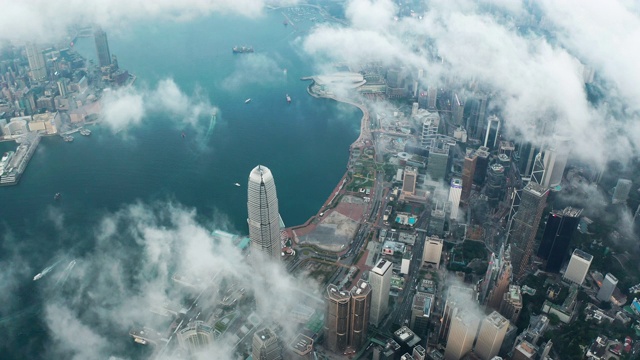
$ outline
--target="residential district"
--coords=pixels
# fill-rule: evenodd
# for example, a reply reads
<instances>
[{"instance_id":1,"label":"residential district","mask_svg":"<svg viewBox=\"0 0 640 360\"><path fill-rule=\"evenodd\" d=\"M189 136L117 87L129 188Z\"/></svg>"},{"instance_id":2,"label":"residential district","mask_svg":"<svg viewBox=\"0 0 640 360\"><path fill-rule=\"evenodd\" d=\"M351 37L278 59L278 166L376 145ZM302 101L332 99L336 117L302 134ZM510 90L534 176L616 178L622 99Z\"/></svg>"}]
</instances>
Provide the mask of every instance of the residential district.
<instances>
[{"instance_id":1,"label":"residential district","mask_svg":"<svg viewBox=\"0 0 640 360\"><path fill-rule=\"evenodd\" d=\"M250 171L247 186L248 238L216 230L211 235L218 242L231 242L253 258L259 254L281 263L293 276L312 278L322 286L317 292L301 292L299 302L288 311L288 321L295 330L293 335L280 325L262 319L255 309L261 300L230 274L213 274L208 280L189 274L174 274L173 285L186 296L182 302L148 305L156 319L151 324L136 324L129 333L136 343L149 346L152 358L189 358L223 338L239 359L485 359L632 359L639 353L640 317L637 229L624 230L620 214L631 213L631 228L640 220L640 200L633 174L594 168L572 158L570 138L549 126L539 126L541 144L506 137L502 115L491 106L492 94L476 84L434 86L422 70L383 67L368 63L357 69L337 65L335 74L310 77L309 94L356 105L363 113L359 138L352 144L345 174L318 213L302 225L286 228L279 214L275 176L262 164ZM125 85L131 78L109 54L105 35L98 29L95 34L100 67L95 70L70 49L40 49L28 43L24 49L13 48L14 59L0 62L2 81L2 124L4 139L33 139L24 134L63 134L90 119L99 88ZM587 202L591 189L609 197L597 210ZM290 8L288 17L302 16L300 8ZM585 83L590 84L594 76L585 71ZM216 304L203 300L217 298Z\"/></svg>"}]
</instances>

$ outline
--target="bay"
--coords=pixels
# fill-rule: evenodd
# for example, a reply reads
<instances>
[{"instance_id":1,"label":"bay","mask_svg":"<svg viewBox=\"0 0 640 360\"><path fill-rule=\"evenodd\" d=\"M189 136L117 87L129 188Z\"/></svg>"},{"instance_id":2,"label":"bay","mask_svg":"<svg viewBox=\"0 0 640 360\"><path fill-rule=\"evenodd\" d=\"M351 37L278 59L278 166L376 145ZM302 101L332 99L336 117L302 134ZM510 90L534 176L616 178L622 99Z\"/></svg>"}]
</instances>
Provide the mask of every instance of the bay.
<instances>
[{"instance_id":1,"label":"bay","mask_svg":"<svg viewBox=\"0 0 640 360\"><path fill-rule=\"evenodd\" d=\"M4 305L0 307L0 330L7 334L0 346L7 358L45 358L49 335L40 315L43 297L32 278L56 256L79 257L93 250L95 231L103 217L131 203L175 202L197 210L201 223L208 227L220 227L236 233L246 234L246 185L249 171L258 164L268 166L274 173L282 218L288 226L300 224L316 213L344 173L350 144L357 136L361 114L357 109L328 100L311 98L299 77L314 75L313 59L304 55L299 46L302 33L282 24L283 16L274 10L257 19L216 15L185 22L142 22L117 31L107 28L111 53L117 55L120 66L139 77L134 87L141 90L152 89L163 79L171 78L188 95L201 96L219 109L216 125L210 137L202 136L209 125L209 114L203 115L196 126L184 126L169 114L150 111L139 126L115 134L105 126L93 126L91 137L75 136L75 142L65 144L60 137L44 138L17 186L0 188L0 261L4 269L2 286ZM95 58L92 37L77 41L77 50L90 58ZM253 54L233 54L231 48L236 45L251 45L257 51ZM15 143L0 143L0 151L15 149ZM63 195L59 202L52 199L57 191ZM287 104L284 94L289 94L294 102Z\"/></svg>"}]
</instances>

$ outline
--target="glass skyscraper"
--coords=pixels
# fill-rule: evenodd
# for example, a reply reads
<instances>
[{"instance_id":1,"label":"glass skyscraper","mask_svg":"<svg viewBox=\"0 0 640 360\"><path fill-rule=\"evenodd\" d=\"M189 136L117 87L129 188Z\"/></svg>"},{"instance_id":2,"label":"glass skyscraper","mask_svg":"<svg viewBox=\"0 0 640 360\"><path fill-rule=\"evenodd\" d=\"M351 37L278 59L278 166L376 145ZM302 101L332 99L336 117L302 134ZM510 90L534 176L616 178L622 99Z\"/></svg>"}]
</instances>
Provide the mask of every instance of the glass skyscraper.
<instances>
[{"instance_id":1,"label":"glass skyscraper","mask_svg":"<svg viewBox=\"0 0 640 360\"><path fill-rule=\"evenodd\" d=\"M280 221L275 183L271 171L265 166L259 165L250 172L248 186L248 216L249 236L251 240L251 248L254 253L259 252L268 257L279 259L281 250Z\"/></svg>"}]
</instances>

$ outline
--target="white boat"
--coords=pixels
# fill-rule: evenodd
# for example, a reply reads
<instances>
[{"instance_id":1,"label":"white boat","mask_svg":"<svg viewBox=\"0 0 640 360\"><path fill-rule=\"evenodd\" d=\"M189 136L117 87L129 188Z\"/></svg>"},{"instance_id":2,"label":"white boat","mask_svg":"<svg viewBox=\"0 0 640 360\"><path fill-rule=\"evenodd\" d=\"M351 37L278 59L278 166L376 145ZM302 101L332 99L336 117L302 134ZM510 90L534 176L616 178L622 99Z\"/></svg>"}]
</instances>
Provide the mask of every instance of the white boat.
<instances>
[{"instance_id":1,"label":"white boat","mask_svg":"<svg viewBox=\"0 0 640 360\"><path fill-rule=\"evenodd\" d=\"M233 184L238 187L242 186L238 183Z\"/></svg>"},{"instance_id":2,"label":"white boat","mask_svg":"<svg viewBox=\"0 0 640 360\"><path fill-rule=\"evenodd\" d=\"M14 152L10 151L5 153L4 154L0 160L0 176L9 171L5 171L8 167L10 161L13 156Z\"/></svg>"},{"instance_id":3,"label":"white boat","mask_svg":"<svg viewBox=\"0 0 640 360\"><path fill-rule=\"evenodd\" d=\"M251 102L251 98L249 98L245 100L245 104L249 104L247 103Z\"/></svg>"},{"instance_id":4,"label":"white boat","mask_svg":"<svg viewBox=\"0 0 640 360\"><path fill-rule=\"evenodd\" d=\"M38 280L44 276L42 273L38 273L38 274L34 276L33 281L37 281Z\"/></svg>"}]
</instances>

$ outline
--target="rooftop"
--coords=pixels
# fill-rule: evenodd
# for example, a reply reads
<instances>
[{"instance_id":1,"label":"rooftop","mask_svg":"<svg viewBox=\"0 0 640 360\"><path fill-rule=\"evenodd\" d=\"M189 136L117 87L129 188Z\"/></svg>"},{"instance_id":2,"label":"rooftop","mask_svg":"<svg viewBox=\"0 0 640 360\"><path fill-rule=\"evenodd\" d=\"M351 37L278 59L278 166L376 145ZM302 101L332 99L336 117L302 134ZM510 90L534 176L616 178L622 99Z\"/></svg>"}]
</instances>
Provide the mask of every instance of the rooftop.
<instances>
[{"instance_id":1,"label":"rooftop","mask_svg":"<svg viewBox=\"0 0 640 360\"><path fill-rule=\"evenodd\" d=\"M384 275L392 266L391 262L384 259L380 259L376 265L371 271L376 274L380 275Z\"/></svg>"},{"instance_id":2,"label":"rooftop","mask_svg":"<svg viewBox=\"0 0 640 360\"><path fill-rule=\"evenodd\" d=\"M305 355L311 352L313 348L313 340L307 336L302 334L298 334L291 343L290 346L298 355Z\"/></svg>"},{"instance_id":3,"label":"rooftop","mask_svg":"<svg viewBox=\"0 0 640 360\"><path fill-rule=\"evenodd\" d=\"M495 311L486 317L487 321L492 325L498 328L501 328L505 326L508 326L509 321L506 318L496 311Z\"/></svg>"},{"instance_id":4,"label":"rooftop","mask_svg":"<svg viewBox=\"0 0 640 360\"><path fill-rule=\"evenodd\" d=\"M576 248L572 254L583 259L589 262L591 262L593 258L593 256L581 250L577 249Z\"/></svg>"}]
</instances>

